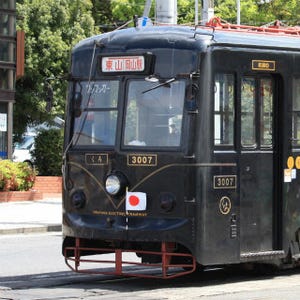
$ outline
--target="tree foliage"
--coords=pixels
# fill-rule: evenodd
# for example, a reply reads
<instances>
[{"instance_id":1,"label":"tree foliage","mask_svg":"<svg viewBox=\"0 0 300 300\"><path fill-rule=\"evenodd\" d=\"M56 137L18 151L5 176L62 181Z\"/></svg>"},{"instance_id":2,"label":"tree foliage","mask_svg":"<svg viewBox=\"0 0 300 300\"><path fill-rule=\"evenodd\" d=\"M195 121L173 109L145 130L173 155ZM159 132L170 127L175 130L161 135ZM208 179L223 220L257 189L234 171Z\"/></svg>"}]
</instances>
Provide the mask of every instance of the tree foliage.
<instances>
[{"instance_id":1,"label":"tree foliage","mask_svg":"<svg viewBox=\"0 0 300 300\"><path fill-rule=\"evenodd\" d=\"M256 25L258 26L269 23L276 20L280 20L289 25L296 25L299 21L299 16L300 10L299 5L297 5L298 0L268 0L270 1L262 0L240 0L241 16L241 23L249 25ZM237 0L214 0L215 8L215 14L229 22L234 23L236 22L237 6Z\"/></svg>"},{"instance_id":2,"label":"tree foliage","mask_svg":"<svg viewBox=\"0 0 300 300\"><path fill-rule=\"evenodd\" d=\"M51 129L47 130L43 130L39 132L35 139L35 147L32 151L32 155L34 158L34 164L40 176L60 176L61 174L62 157L63 145L63 131L60 129Z\"/></svg>"},{"instance_id":3,"label":"tree foliage","mask_svg":"<svg viewBox=\"0 0 300 300\"><path fill-rule=\"evenodd\" d=\"M55 78L67 74L69 67L69 60L70 50L73 45L80 40L95 33L94 24L94 20L91 15L92 3L87 0L19 0L17 4L18 19L17 28L25 31L25 76L18 81L16 87L16 103L14 113L14 133L22 133L27 125L46 120L55 115L63 115L66 89L66 81L55 81L51 82L54 86L54 106L50 115L45 111L45 93L44 86L46 78Z\"/></svg>"}]
</instances>

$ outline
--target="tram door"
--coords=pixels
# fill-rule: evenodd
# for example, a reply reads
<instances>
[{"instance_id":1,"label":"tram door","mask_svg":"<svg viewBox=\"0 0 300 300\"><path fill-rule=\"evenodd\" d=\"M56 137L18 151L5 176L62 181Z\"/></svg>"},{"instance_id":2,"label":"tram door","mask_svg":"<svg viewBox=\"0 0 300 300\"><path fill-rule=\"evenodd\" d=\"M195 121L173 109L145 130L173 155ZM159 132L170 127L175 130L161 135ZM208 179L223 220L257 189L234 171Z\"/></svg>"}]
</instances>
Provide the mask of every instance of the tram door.
<instances>
[{"instance_id":1,"label":"tram door","mask_svg":"<svg viewBox=\"0 0 300 300\"><path fill-rule=\"evenodd\" d=\"M253 253L265 253L274 249L274 225L273 221L275 199L276 195L275 176L278 166L278 148L276 135L277 131L275 119L276 118L274 106L276 99L274 95L276 84L276 79L268 74L264 75L243 76L241 80L240 91L240 179L240 248L241 256Z\"/></svg>"}]
</instances>

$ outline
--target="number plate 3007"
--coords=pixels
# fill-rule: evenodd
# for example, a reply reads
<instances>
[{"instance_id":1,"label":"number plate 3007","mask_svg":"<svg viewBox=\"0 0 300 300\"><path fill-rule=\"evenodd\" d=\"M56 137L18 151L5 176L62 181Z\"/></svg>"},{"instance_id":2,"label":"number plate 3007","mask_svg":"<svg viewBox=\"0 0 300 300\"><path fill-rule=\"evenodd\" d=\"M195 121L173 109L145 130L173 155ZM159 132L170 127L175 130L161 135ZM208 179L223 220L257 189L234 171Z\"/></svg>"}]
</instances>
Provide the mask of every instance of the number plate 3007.
<instances>
[{"instance_id":1,"label":"number plate 3007","mask_svg":"<svg viewBox=\"0 0 300 300\"><path fill-rule=\"evenodd\" d=\"M236 189L236 183L237 185L236 179L236 175L222 175L218 176L214 176L214 189Z\"/></svg>"},{"instance_id":2,"label":"number plate 3007","mask_svg":"<svg viewBox=\"0 0 300 300\"><path fill-rule=\"evenodd\" d=\"M157 164L157 155L153 154L129 154L127 157L127 164L130 166L156 166Z\"/></svg>"}]
</instances>

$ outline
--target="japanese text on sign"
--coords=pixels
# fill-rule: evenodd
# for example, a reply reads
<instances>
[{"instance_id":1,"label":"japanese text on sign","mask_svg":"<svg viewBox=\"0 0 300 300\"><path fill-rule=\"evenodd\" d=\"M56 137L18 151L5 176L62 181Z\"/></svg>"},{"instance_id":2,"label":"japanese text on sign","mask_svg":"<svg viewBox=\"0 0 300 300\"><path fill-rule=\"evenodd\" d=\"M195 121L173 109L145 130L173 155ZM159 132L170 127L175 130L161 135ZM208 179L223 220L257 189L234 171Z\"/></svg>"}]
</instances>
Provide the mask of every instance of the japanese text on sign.
<instances>
[{"instance_id":1,"label":"japanese text on sign","mask_svg":"<svg viewBox=\"0 0 300 300\"><path fill-rule=\"evenodd\" d=\"M121 56L119 57L103 57L102 60L102 72L139 72L144 71L145 65L145 63L144 56Z\"/></svg>"}]
</instances>

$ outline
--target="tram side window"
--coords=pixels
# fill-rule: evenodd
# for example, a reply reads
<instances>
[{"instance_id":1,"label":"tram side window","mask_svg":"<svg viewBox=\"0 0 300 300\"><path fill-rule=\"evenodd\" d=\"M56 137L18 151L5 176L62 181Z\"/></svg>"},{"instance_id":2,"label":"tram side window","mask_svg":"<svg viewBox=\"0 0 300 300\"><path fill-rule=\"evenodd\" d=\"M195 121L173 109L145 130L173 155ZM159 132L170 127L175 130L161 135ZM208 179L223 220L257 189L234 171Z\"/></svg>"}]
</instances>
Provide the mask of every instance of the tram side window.
<instances>
[{"instance_id":1,"label":"tram side window","mask_svg":"<svg viewBox=\"0 0 300 300\"><path fill-rule=\"evenodd\" d=\"M214 104L214 145L223 145L232 146L234 139L234 75L230 74L223 74L219 73L221 74L216 74L215 79Z\"/></svg>"},{"instance_id":2,"label":"tram side window","mask_svg":"<svg viewBox=\"0 0 300 300\"><path fill-rule=\"evenodd\" d=\"M260 107L261 114L260 123L261 123L260 130L261 131L260 136L261 134L260 139L261 139L260 143L262 147L268 147L272 146L273 124L273 92L272 79L270 78L261 78L259 82L260 86L260 93L259 93L261 109Z\"/></svg>"},{"instance_id":3,"label":"tram side window","mask_svg":"<svg viewBox=\"0 0 300 300\"><path fill-rule=\"evenodd\" d=\"M293 113L292 122L293 126L292 130L293 142L293 146L296 147L300 147L300 78L294 78L293 81Z\"/></svg>"},{"instance_id":4,"label":"tram side window","mask_svg":"<svg viewBox=\"0 0 300 300\"><path fill-rule=\"evenodd\" d=\"M241 96L241 140L242 146L247 147L256 146L255 115L255 78L249 77L245 77L242 79Z\"/></svg>"}]
</instances>

